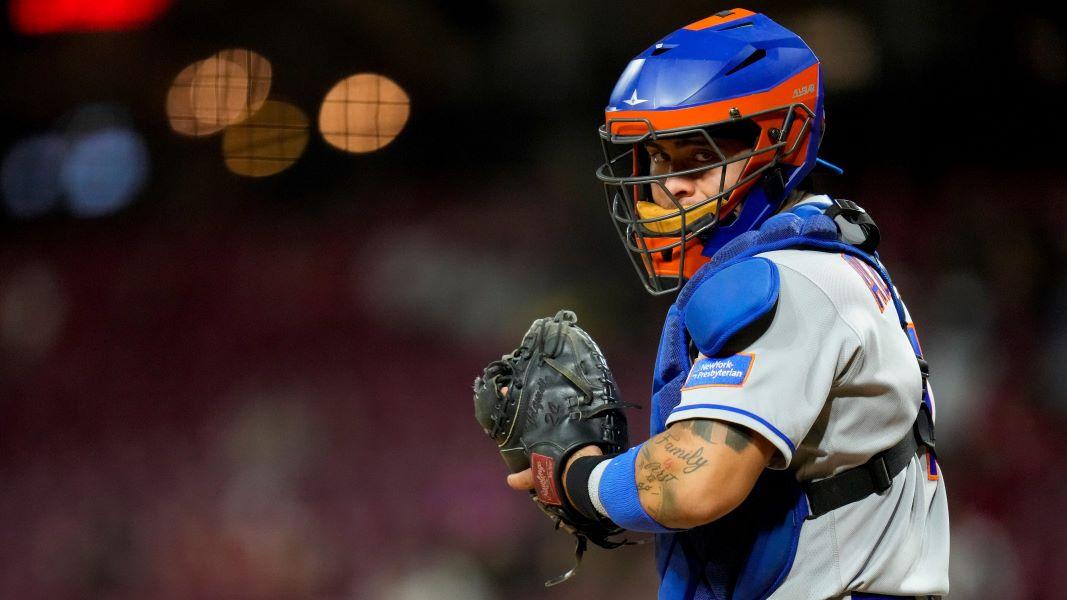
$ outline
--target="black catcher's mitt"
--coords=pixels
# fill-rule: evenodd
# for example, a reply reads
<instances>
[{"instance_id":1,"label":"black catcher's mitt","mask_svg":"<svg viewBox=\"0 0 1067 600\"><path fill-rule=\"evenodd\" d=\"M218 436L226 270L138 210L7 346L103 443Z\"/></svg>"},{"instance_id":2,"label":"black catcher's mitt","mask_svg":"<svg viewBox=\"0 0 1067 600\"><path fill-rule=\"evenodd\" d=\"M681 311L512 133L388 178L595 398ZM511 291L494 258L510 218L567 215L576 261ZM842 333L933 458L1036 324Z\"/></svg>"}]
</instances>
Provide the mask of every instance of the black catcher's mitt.
<instances>
[{"instance_id":1,"label":"black catcher's mitt","mask_svg":"<svg viewBox=\"0 0 1067 600\"><path fill-rule=\"evenodd\" d=\"M568 500L562 484L563 469L573 453L585 445L596 444L607 454L625 451L628 447L628 429L616 383L600 349L590 336L576 324L577 318L573 312L561 309L554 317L535 320L517 349L488 365L474 383L475 416L487 435L497 442L503 459L513 473L532 467L536 490L533 499L543 511L556 521L556 528L563 528L577 537L576 557L580 560L588 539L605 548L614 548L626 542L608 539L623 531L608 520L592 518L581 513ZM573 570L546 585L552 585L568 579Z\"/></svg>"}]
</instances>

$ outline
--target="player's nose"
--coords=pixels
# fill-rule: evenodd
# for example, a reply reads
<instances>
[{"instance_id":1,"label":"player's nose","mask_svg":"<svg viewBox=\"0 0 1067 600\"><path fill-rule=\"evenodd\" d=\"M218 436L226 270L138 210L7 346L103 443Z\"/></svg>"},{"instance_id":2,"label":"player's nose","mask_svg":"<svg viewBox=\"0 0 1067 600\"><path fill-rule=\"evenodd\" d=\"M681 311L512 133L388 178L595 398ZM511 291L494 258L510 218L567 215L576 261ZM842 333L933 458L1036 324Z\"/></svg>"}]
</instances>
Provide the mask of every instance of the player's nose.
<instances>
[{"instance_id":1,"label":"player's nose","mask_svg":"<svg viewBox=\"0 0 1067 600\"><path fill-rule=\"evenodd\" d=\"M696 184L694 178L688 177L674 176L676 177L668 177L664 182L664 187L676 200L681 201L692 196L696 190Z\"/></svg>"}]
</instances>

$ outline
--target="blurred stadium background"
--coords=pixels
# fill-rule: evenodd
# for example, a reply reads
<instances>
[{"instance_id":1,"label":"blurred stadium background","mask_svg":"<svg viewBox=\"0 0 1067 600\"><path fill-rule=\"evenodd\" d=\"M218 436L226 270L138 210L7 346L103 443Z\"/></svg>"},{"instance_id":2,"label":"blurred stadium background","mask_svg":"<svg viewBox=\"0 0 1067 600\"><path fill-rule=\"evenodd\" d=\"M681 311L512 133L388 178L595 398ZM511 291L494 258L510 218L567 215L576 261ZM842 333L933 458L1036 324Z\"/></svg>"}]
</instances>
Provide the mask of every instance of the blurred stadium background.
<instances>
[{"instance_id":1,"label":"blurred stadium background","mask_svg":"<svg viewBox=\"0 0 1067 600\"><path fill-rule=\"evenodd\" d=\"M653 598L656 583L649 546L590 552L578 579L546 592L541 582L570 566L570 542L503 484L504 468L472 418L469 385L484 363L513 345L533 318L570 306L602 344L630 401L645 402L665 300L646 297L619 246L592 173L600 154L595 131L609 92L627 60L668 31L732 5L713 2L320 0L313 2L171 0L9 0L3 32L0 154L0 596L7 598ZM939 395L939 449L949 483L953 529L953 598L1044 598L1067 586L1067 480L1054 470L1067 449L1067 211L1058 144L1067 71L1065 23L1018 5L903 0L891 2L748 3L804 36L825 62L829 125L823 155L846 168L845 176L818 183L867 207L884 229L883 255L918 322ZM647 411L632 414L637 440L647 432Z\"/></svg>"}]
</instances>

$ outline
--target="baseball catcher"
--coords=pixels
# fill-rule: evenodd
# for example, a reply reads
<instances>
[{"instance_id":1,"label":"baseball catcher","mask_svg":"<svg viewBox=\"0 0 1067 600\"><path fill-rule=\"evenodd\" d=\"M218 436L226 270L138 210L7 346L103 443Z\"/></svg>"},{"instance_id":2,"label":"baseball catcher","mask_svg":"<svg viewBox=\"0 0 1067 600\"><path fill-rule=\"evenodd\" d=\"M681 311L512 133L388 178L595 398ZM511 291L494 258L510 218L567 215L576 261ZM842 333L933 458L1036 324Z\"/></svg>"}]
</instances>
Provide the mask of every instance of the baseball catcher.
<instances>
[{"instance_id":1,"label":"baseball catcher","mask_svg":"<svg viewBox=\"0 0 1067 600\"><path fill-rule=\"evenodd\" d=\"M511 470L509 486L534 492L539 504L582 540L615 544L620 532L653 532L661 599L935 599L948 593L949 528L945 481L935 449L935 397L914 323L876 250L881 240L874 219L856 203L812 192L810 175L816 168L839 174L841 170L817 157L825 126L823 79L819 60L800 37L759 13L733 8L687 25L649 46L626 67L611 94L599 132L605 159L595 174L605 188L610 217L646 291L673 299L667 310L652 382L651 438L629 448L617 393L600 353L586 336L573 337L570 314L536 322L517 352L490 366L475 386L478 419L498 444Z\"/></svg>"}]
</instances>

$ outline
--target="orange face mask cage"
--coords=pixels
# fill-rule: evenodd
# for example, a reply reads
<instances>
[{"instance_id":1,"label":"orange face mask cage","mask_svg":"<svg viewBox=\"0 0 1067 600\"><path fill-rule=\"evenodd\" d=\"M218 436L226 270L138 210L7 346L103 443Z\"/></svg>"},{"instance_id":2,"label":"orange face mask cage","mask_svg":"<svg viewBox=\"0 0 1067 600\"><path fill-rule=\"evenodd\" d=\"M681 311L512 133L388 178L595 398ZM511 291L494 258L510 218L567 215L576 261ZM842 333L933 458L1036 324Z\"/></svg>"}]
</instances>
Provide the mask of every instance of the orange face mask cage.
<instances>
[{"instance_id":1,"label":"orange face mask cage","mask_svg":"<svg viewBox=\"0 0 1067 600\"><path fill-rule=\"evenodd\" d=\"M802 165L807 146L800 143L807 138L814 114L804 103L795 103L751 114L746 117L758 126L759 134L752 150L727 158L709 133L719 126L736 122L740 117L696 126L657 131L648 118L626 118L610 119L599 129L605 161L597 171L597 176L604 184L612 220L638 274L647 290L655 296L677 291L709 258L703 255L702 237L708 235L739 208L744 197L777 165ZM719 162L680 171L657 175L642 174L641 145L647 141L684 136L702 136L719 155ZM718 193L685 208L663 183L670 177L695 177L714 168L721 168ZM647 202L653 185L658 186L675 209L649 218L640 214L638 202ZM729 187L725 186L726 166L741 161L746 161L738 180ZM613 158L609 150L612 146L629 148ZM665 232L667 222L671 225L672 233Z\"/></svg>"}]
</instances>

